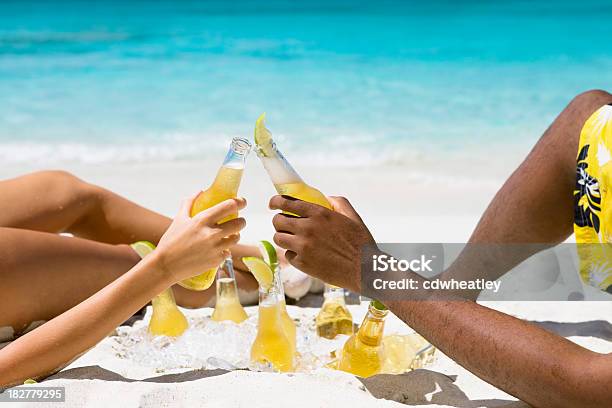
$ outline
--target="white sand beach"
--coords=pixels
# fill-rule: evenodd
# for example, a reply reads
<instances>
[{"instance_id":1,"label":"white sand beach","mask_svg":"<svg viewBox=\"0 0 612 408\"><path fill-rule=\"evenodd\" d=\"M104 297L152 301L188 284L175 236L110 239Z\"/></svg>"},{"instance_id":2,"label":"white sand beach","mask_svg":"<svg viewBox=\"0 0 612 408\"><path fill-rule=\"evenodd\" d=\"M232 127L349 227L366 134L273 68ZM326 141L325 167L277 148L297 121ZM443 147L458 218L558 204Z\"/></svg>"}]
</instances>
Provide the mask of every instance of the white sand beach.
<instances>
[{"instance_id":1,"label":"white sand beach","mask_svg":"<svg viewBox=\"0 0 612 408\"><path fill-rule=\"evenodd\" d=\"M328 195L337 195L349 198L379 242L466 242L478 219L497 190L513 169L519 164L523 153L528 153L529 145L521 152L516 152L502 161L480 160L476 157L444 155L444 159L416 157L414 163L380 166L361 166L358 162L350 166L315 166L299 163L296 168L308 184L315 186ZM208 186L212 181L223 157L213 160L136 163L77 163L46 161L42 163L16 164L0 168L0 179L10 178L24 173L51 168L70 171L82 179L105 187L149 208L170 216L177 211L180 200ZM255 153L248 158L239 193L249 201L244 213L248 223L242 238L246 241L270 239L273 232L271 218L274 213L266 208L270 197L276 193Z\"/></svg>"},{"instance_id":2,"label":"white sand beach","mask_svg":"<svg viewBox=\"0 0 612 408\"><path fill-rule=\"evenodd\" d=\"M166 370L156 367L156 356L152 354L138 362L125 354L127 338L136 338L144 331L150 314L149 309L145 319L130 327L120 329L120 335L108 337L52 379L46 381L45 385L66 387L66 407L106 407L111 406L134 407L183 406L227 407L231 406L268 407L278 404L300 408L324 406L384 407L407 405L421 407L521 407L526 405L468 372L438 350L432 363L423 369L400 375L381 375L361 380L343 372L322 368L305 373L283 374L255 372L242 370L227 372L202 365L196 357L182 368ZM612 353L612 343L602 338L606 330L597 330L612 316L612 303L499 302L486 305L518 317L536 321L551 321L556 323L558 330L573 334L567 338L598 353ZM209 319L213 309L206 308L198 310L184 310L193 325L219 325ZM289 313L302 324L308 324L318 310L289 306ZM412 331L392 314L387 320L385 334L406 334ZM365 306L350 306L354 317L358 322L365 314ZM246 311L253 319L256 308L250 306ZM331 352L335 346L331 340L328 345ZM229 341L228 348L236 347L235 343ZM245 351L233 350L233 354ZM206 372L202 368L214 369Z\"/></svg>"}]
</instances>

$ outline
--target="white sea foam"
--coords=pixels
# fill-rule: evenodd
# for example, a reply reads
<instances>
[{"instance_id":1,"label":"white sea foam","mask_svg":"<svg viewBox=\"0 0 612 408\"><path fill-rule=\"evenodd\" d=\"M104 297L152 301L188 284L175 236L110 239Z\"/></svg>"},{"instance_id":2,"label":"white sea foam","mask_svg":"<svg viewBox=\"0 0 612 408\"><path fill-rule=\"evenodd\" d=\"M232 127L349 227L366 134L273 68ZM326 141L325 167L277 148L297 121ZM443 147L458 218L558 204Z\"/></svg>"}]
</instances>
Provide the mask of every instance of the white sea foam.
<instances>
[{"instance_id":1,"label":"white sea foam","mask_svg":"<svg viewBox=\"0 0 612 408\"><path fill-rule=\"evenodd\" d=\"M220 162L227 149L226 138L218 137L212 142L210 138L199 142L192 139L135 143L116 142L100 143L58 142L0 142L0 161L1 165L35 163L45 165L60 165L65 162L91 164L114 163L134 163L175 162L210 159ZM383 165L408 165L415 170L423 162L437 161L441 166L450 159L462 158L469 160L476 158L481 161L496 161L495 157L482 156L479 151L472 151L468 148L461 152L436 149L435 145L422 147L408 144L389 145L364 143L342 149L338 149L328 144L303 146L294 146L289 150L288 159L290 163L298 166L332 167L359 167Z\"/></svg>"},{"instance_id":2,"label":"white sea foam","mask_svg":"<svg viewBox=\"0 0 612 408\"><path fill-rule=\"evenodd\" d=\"M25 142L21 143L6 143L0 144L0 162L5 164L16 163L32 163L53 164L62 163L67 161L72 162L92 164L101 163L143 163L159 161L174 161L216 154L217 158L223 156L222 149L217 147L209 148L202 146L194 146L190 144L172 143L142 144L118 144L114 143L100 144L66 143L46 143Z\"/></svg>"},{"instance_id":3,"label":"white sea foam","mask_svg":"<svg viewBox=\"0 0 612 408\"><path fill-rule=\"evenodd\" d=\"M49 143L41 142L18 142L0 143L0 162L4 164L19 163L29 163L56 164L65 162L90 163L144 163L158 161L179 161L192 159L213 158L221 160L227 146L218 143L213 145L207 142L194 143L190 141L185 143L179 142L131 143L121 143L89 144L74 142ZM305 162L316 165L339 165L356 163L343 154L335 154L327 152L314 152L297 155L295 162ZM385 162L384 158L376 160L365 152L354 152L351 158L359 157L363 164L368 164L374 161Z\"/></svg>"}]
</instances>

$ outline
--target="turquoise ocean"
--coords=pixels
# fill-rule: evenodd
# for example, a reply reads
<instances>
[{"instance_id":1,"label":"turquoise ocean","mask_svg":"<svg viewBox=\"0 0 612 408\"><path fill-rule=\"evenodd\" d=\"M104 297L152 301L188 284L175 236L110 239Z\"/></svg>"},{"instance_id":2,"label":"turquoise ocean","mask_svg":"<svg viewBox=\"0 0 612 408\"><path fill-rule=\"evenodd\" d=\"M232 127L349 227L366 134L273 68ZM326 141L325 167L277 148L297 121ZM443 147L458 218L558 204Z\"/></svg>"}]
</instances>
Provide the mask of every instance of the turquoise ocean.
<instances>
[{"instance_id":1,"label":"turquoise ocean","mask_svg":"<svg viewBox=\"0 0 612 408\"><path fill-rule=\"evenodd\" d=\"M81 161L85 163L171 161L218 158L232 136L251 136L255 120L261 112L267 112L269 126L292 159L323 165L370 165L403 163L419 155L446 153L482 154L503 160L504 152L532 145L550 122L575 94L591 88L612 88L612 4L608 1L518 1L496 2L470 1L346 1L338 0L299 2L285 0L257 1L22 1L0 1L0 163Z\"/></svg>"}]
</instances>

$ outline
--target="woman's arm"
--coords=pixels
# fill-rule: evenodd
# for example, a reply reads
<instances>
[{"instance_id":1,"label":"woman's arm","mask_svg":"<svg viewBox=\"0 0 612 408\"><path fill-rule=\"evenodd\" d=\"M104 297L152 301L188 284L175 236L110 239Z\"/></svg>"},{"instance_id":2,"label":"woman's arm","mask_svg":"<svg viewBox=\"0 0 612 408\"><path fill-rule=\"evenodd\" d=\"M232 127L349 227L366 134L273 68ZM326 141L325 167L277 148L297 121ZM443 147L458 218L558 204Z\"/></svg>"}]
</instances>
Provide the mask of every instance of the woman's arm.
<instances>
[{"instance_id":1,"label":"woman's arm","mask_svg":"<svg viewBox=\"0 0 612 408\"><path fill-rule=\"evenodd\" d=\"M189 212L193 198L184 202L179 213L161 240L157 249L128 272L86 300L31 332L19 338L0 351L0 385L5 386L20 384L26 379L43 377L62 368L65 364L95 345L115 328L143 306L152 298L175 283L219 264L228 254L228 248L239 241L239 232L245 225L244 219L238 218L217 226L217 221L244 208L246 202L241 199L227 200L191 218Z\"/></svg>"},{"instance_id":2,"label":"woman's arm","mask_svg":"<svg viewBox=\"0 0 612 408\"><path fill-rule=\"evenodd\" d=\"M58 370L74 358L90 348L107 335L116 327L145 305L150 299L170 285L169 278L160 265L158 257L152 254L129 271L91 297L33 331L19 338L0 351L0 384L7 385L22 383L24 379L40 377Z\"/></svg>"}]
</instances>

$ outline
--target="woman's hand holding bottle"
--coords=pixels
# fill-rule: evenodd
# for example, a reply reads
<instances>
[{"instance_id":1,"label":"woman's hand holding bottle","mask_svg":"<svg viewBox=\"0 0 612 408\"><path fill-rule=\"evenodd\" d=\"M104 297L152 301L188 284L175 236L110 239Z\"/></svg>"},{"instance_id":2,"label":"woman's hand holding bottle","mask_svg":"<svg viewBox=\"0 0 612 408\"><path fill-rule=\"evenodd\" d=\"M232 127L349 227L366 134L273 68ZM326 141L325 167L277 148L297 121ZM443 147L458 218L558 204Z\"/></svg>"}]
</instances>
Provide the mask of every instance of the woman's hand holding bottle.
<instances>
[{"instance_id":1,"label":"woman's hand holding bottle","mask_svg":"<svg viewBox=\"0 0 612 408\"><path fill-rule=\"evenodd\" d=\"M223 260L229 256L229 248L238 242L240 238L239 232L245 227L246 223L245 219L240 217L220 224L218 222L246 207L246 200L242 198L228 199L196 215L192 218L189 214L196 195L183 201L179 212L168 229L162 237L156 249L151 256L163 270L171 285L181 280L187 279L200 273L204 270L217 267Z\"/></svg>"}]
</instances>

